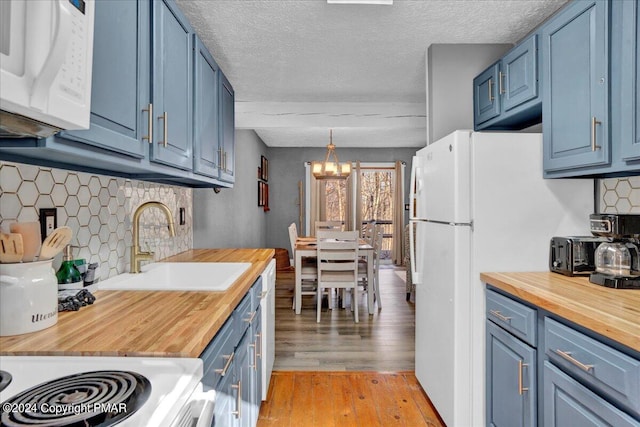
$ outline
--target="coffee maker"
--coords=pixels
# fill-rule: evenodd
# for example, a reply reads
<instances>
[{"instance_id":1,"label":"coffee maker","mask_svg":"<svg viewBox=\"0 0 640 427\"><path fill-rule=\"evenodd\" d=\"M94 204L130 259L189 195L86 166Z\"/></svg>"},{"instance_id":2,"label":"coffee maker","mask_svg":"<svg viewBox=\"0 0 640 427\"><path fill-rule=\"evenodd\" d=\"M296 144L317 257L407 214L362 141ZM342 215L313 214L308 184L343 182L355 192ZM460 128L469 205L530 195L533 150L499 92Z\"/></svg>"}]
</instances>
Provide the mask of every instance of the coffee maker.
<instances>
[{"instance_id":1,"label":"coffee maker","mask_svg":"<svg viewBox=\"0 0 640 427\"><path fill-rule=\"evenodd\" d=\"M595 253L595 272L590 275L590 282L611 288L628 289L640 289L640 215L626 214L591 214L590 219L590 228L593 235L607 237L608 241L599 244Z\"/></svg>"}]
</instances>

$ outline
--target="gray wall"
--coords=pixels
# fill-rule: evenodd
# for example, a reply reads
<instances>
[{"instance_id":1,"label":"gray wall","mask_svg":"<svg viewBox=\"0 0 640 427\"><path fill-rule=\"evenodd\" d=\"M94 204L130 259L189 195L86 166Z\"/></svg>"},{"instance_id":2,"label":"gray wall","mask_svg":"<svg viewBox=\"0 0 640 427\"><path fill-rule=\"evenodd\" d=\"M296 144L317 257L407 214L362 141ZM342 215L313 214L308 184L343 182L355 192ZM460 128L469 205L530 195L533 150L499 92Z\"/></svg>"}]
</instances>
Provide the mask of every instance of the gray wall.
<instances>
[{"instance_id":1,"label":"gray wall","mask_svg":"<svg viewBox=\"0 0 640 427\"><path fill-rule=\"evenodd\" d=\"M502 56L513 45L507 44L433 44L428 47L426 67L427 71L427 143L429 144L458 129L473 129L473 78Z\"/></svg>"},{"instance_id":2,"label":"gray wall","mask_svg":"<svg viewBox=\"0 0 640 427\"><path fill-rule=\"evenodd\" d=\"M212 189L193 189L193 248L249 248L266 247L267 214L262 207L257 207L257 169L260 164L261 155L268 157L267 148L263 142L253 130L236 130L235 153L235 161L236 179L233 189L222 189L220 193L215 194Z\"/></svg>"},{"instance_id":3,"label":"gray wall","mask_svg":"<svg viewBox=\"0 0 640 427\"><path fill-rule=\"evenodd\" d=\"M286 248L290 250L287 228L292 222L298 222L299 215L298 182L305 180L305 170L304 165L305 161L323 160L326 154L326 148L283 148L269 147L270 173L269 179L270 205L271 210L267 215L267 247ZM359 160L363 162L386 162L400 160L407 164L405 176L405 203L408 203L411 160L418 148L374 148L368 149L342 148L338 147L336 151L341 161L351 160L352 161ZM408 212L405 212L405 220L408 221ZM198 231L194 229L194 239Z\"/></svg>"}]
</instances>

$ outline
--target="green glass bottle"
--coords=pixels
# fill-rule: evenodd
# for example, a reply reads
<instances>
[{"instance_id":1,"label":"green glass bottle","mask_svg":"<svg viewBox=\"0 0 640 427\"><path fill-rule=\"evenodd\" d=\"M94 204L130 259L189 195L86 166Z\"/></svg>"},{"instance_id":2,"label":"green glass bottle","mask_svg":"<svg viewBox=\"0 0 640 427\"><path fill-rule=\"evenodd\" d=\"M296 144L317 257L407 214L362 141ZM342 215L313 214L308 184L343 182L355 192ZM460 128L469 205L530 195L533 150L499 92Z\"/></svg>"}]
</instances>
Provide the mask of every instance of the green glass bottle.
<instances>
[{"instance_id":1,"label":"green glass bottle","mask_svg":"<svg viewBox=\"0 0 640 427\"><path fill-rule=\"evenodd\" d=\"M64 250L63 261L59 269L56 273L57 280L59 285L67 285L74 284L78 287L82 288L83 284L83 280L81 274L77 268L74 264L72 257L72 249L70 245L67 245Z\"/></svg>"}]
</instances>

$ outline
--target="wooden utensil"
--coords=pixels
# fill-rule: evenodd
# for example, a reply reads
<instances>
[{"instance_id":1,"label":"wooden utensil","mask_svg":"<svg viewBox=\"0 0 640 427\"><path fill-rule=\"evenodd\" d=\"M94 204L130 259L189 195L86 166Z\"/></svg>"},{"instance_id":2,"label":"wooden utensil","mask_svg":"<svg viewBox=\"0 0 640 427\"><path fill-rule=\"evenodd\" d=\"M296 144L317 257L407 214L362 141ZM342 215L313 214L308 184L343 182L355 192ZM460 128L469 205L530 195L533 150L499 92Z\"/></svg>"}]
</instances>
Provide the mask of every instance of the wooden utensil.
<instances>
[{"instance_id":1,"label":"wooden utensil","mask_svg":"<svg viewBox=\"0 0 640 427\"><path fill-rule=\"evenodd\" d=\"M22 262L32 262L39 254L41 246L41 238L40 223L36 221L34 222L22 222L10 224L10 233L19 233L22 237L23 245L23 255Z\"/></svg>"},{"instance_id":2,"label":"wooden utensil","mask_svg":"<svg viewBox=\"0 0 640 427\"><path fill-rule=\"evenodd\" d=\"M22 260L24 252L22 236L17 233L4 233L0 232L0 263L16 263Z\"/></svg>"},{"instance_id":3,"label":"wooden utensil","mask_svg":"<svg viewBox=\"0 0 640 427\"><path fill-rule=\"evenodd\" d=\"M50 235L43 241L38 260L46 260L52 258L62 251L67 244L71 241L72 235L72 231L70 227L66 226L55 228Z\"/></svg>"}]
</instances>

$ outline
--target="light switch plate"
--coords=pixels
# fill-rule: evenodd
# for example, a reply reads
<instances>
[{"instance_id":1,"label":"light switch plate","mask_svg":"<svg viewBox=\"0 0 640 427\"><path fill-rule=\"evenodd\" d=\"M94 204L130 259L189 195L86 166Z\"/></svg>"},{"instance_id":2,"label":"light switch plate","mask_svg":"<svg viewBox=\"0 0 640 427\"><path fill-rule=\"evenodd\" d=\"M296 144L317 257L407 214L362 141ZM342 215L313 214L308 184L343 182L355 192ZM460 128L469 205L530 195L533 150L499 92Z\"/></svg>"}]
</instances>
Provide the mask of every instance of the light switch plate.
<instances>
[{"instance_id":1,"label":"light switch plate","mask_svg":"<svg viewBox=\"0 0 640 427\"><path fill-rule=\"evenodd\" d=\"M41 208L39 211L40 222L41 232L41 236L43 241L57 226L57 208Z\"/></svg>"}]
</instances>

